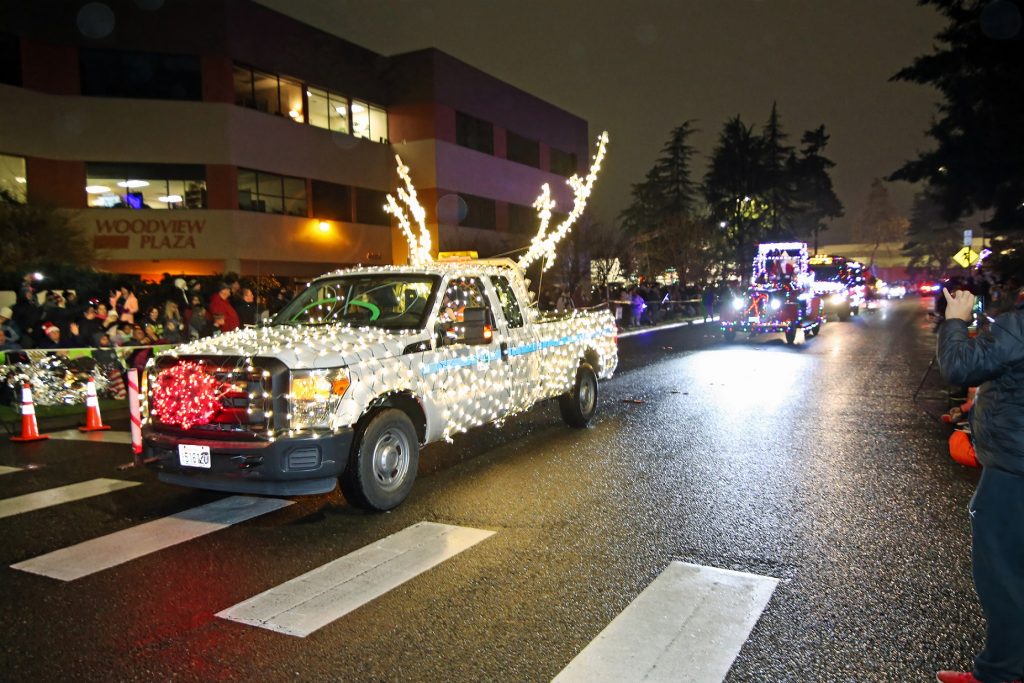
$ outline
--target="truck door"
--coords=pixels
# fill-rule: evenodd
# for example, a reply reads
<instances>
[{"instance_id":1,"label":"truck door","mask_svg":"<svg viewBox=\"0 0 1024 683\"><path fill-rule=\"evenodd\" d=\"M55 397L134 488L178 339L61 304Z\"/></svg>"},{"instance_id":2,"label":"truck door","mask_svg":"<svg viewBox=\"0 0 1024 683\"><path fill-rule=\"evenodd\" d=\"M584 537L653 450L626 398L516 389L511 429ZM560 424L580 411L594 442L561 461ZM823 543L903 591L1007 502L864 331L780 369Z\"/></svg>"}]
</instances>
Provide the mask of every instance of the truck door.
<instances>
[{"instance_id":1,"label":"truck door","mask_svg":"<svg viewBox=\"0 0 1024 683\"><path fill-rule=\"evenodd\" d=\"M441 411L442 430L446 436L463 431L475 426L503 418L508 413L509 387L501 346L501 334L494 331L486 340L467 340L463 324L466 308L484 308L490 321L495 321L494 313L480 278L453 276L447 282L438 311L435 327L435 351L423 370L430 375Z\"/></svg>"},{"instance_id":2,"label":"truck door","mask_svg":"<svg viewBox=\"0 0 1024 683\"><path fill-rule=\"evenodd\" d=\"M491 281L502 316L498 329L501 336L500 346L508 369L509 395L509 413L521 412L531 407L537 400L540 394L537 380L540 376L537 365L540 361L536 336L533 327L526 324L526 317L518 295L509 279L503 276L491 276Z\"/></svg>"}]
</instances>

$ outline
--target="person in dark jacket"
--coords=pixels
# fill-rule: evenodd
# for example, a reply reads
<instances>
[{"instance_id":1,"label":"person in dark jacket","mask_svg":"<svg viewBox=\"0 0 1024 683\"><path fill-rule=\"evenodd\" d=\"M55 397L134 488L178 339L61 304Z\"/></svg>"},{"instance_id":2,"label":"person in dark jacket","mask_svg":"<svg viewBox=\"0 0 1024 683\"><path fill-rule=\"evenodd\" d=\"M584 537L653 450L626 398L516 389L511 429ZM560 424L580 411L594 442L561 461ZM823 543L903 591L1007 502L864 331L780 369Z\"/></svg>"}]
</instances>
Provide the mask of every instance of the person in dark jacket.
<instances>
[{"instance_id":1,"label":"person in dark jacket","mask_svg":"<svg viewBox=\"0 0 1024 683\"><path fill-rule=\"evenodd\" d=\"M953 385L979 386L969 418L978 460L984 469L969 507L972 529L973 578L987 624L985 647L976 657L973 672L941 671L936 676L944 683L1014 683L1024 678L1024 310L1018 309L999 315L989 330L971 339L967 333L976 297L965 290L951 294L944 289L945 321L939 326L937 356L942 375Z\"/></svg>"}]
</instances>

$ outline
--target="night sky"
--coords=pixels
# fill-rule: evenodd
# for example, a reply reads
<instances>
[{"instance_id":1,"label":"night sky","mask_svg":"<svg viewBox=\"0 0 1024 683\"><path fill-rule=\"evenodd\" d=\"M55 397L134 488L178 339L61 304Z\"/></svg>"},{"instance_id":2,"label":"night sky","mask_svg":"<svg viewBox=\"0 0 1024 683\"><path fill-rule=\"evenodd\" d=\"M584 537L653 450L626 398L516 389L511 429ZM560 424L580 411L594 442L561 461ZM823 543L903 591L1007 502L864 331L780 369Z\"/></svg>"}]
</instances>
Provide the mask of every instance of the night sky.
<instances>
[{"instance_id":1,"label":"night sky","mask_svg":"<svg viewBox=\"0 0 1024 683\"><path fill-rule=\"evenodd\" d=\"M917 56L930 51L943 22L933 9L919 7L914 0L685 0L650 2L599 0L259 0L263 4L387 56L433 46L588 120L593 136L607 128L612 143L591 204L598 221L612 222L629 201L630 185L640 181L655 160L672 127L693 118L699 131L692 139L699 152L694 178L701 181L707 158L726 119L738 113L747 124L763 124L776 100L790 144L798 144L800 132L824 123L832 137L827 153L837 164L832 177L846 212L822 241L842 241L846 229L860 215L872 178L885 176L931 143L924 133L935 112L936 92L912 83L890 83L887 79ZM899 210L908 211L915 187L895 182L889 188Z\"/></svg>"}]
</instances>

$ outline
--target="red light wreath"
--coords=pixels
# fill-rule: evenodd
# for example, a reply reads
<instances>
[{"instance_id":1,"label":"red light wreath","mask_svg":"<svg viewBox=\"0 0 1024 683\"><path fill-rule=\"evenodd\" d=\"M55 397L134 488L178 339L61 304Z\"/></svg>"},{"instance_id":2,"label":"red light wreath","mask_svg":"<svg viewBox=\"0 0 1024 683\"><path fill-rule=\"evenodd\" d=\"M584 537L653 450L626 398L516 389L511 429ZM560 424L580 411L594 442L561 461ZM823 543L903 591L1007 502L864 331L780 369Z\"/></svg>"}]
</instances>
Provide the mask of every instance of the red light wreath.
<instances>
[{"instance_id":1,"label":"red light wreath","mask_svg":"<svg viewBox=\"0 0 1024 683\"><path fill-rule=\"evenodd\" d=\"M162 371L158 374L154 383L152 402L157 418L165 424L178 425L185 429L198 425L207 425L221 408L220 398L223 394L222 383L205 371L202 363L190 361L181 361L177 365Z\"/></svg>"}]
</instances>

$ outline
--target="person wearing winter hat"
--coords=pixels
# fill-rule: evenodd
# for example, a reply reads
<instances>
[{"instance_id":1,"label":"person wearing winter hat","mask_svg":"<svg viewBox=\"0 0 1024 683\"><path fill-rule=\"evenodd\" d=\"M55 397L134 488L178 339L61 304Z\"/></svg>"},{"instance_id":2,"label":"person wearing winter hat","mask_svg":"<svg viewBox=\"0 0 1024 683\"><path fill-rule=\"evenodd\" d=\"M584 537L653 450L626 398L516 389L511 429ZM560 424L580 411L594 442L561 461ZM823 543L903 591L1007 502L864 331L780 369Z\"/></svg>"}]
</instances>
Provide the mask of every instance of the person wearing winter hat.
<instances>
[{"instance_id":1,"label":"person wearing winter hat","mask_svg":"<svg viewBox=\"0 0 1024 683\"><path fill-rule=\"evenodd\" d=\"M38 345L37 348L42 349L52 349L63 348L64 346L61 342L60 328L55 324L51 322L43 322L42 327L45 337Z\"/></svg>"},{"instance_id":2,"label":"person wearing winter hat","mask_svg":"<svg viewBox=\"0 0 1024 683\"><path fill-rule=\"evenodd\" d=\"M18 343L21 336L21 332L17 325L13 320L13 313L11 307L4 306L0 308L0 328L5 334L6 339L8 343Z\"/></svg>"}]
</instances>

